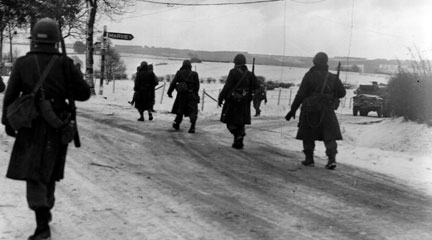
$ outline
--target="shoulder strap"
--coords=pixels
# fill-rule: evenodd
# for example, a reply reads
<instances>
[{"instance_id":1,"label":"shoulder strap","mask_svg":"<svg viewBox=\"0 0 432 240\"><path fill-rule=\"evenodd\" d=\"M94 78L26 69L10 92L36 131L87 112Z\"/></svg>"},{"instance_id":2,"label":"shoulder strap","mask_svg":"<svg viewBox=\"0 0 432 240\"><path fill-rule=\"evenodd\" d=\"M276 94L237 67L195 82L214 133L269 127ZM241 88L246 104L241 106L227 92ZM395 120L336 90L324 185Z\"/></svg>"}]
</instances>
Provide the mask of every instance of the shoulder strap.
<instances>
[{"instance_id":1,"label":"shoulder strap","mask_svg":"<svg viewBox=\"0 0 432 240\"><path fill-rule=\"evenodd\" d=\"M38 82L36 84L32 92L33 94L37 92L42 85L52 67L55 61L58 57L59 56L55 55L51 57L50 61L44 70L41 77L40 77ZM40 68L38 60L36 56L37 55L33 55L35 59L36 63L37 71L38 69L38 74L40 74Z\"/></svg>"},{"instance_id":2,"label":"shoulder strap","mask_svg":"<svg viewBox=\"0 0 432 240\"><path fill-rule=\"evenodd\" d=\"M248 71L247 69L243 74L239 81L237 83L234 89L233 90L233 91L237 89L242 81L246 78Z\"/></svg>"},{"instance_id":3,"label":"shoulder strap","mask_svg":"<svg viewBox=\"0 0 432 240\"><path fill-rule=\"evenodd\" d=\"M326 72L326 74L324 82L320 92L320 94L323 94L325 87L326 87L329 74L329 72Z\"/></svg>"}]
</instances>

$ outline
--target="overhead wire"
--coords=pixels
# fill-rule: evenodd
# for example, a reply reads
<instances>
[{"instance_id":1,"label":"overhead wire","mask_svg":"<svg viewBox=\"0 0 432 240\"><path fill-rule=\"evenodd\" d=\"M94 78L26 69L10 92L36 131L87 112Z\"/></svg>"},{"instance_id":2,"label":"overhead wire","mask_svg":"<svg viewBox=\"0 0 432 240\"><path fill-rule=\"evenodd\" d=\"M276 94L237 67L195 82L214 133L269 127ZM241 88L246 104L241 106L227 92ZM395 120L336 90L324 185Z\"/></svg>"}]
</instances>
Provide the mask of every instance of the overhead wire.
<instances>
[{"instance_id":1,"label":"overhead wire","mask_svg":"<svg viewBox=\"0 0 432 240\"><path fill-rule=\"evenodd\" d=\"M351 15L350 32L348 44L348 49L346 59L346 66L349 67L349 61L351 49L352 44L352 40L354 25L354 14L355 0L352 0ZM346 71L345 76L345 82L347 82L348 78L348 71Z\"/></svg>"},{"instance_id":2,"label":"overhead wire","mask_svg":"<svg viewBox=\"0 0 432 240\"><path fill-rule=\"evenodd\" d=\"M254 1L234 2L228 2L208 3L191 3L167 2L163 2L148 0L137 0L137 1L149 3L156 4L171 6L176 6L174 5L181 6L217 6L236 5L240 5L253 4L264 3L273 2L286 1L284 0L258 0Z\"/></svg>"}]
</instances>

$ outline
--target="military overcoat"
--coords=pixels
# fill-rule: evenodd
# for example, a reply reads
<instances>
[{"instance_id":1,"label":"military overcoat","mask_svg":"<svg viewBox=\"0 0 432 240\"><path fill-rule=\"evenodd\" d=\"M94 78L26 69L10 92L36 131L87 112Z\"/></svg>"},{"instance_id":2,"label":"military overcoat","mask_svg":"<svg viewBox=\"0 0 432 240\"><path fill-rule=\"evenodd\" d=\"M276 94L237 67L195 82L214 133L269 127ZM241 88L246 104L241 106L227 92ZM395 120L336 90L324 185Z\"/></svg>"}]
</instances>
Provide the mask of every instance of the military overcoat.
<instances>
[{"instance_id":1,"label":"military overcoat","mask_svg":"<svg viewBox=\"0 0 432 240\"><path fill-rule=\"evenodd\" d=\"M312 95L320 93L325 81L326 74L328 74L326 87L325 85L323 93L327 96L329 100L322 113L310 112L305 109L303 105L302 106L299 119L298 130L296 137L297 139L309 141L318 140L324 141L337 140L342 140L342 136L339 124L333 106L333 102L335 99L344 98L346 91L340 79L335 74L328 72L328 65L324 66L314 66L307 72L302 80L301 84L291 107L292 110L296 111L306 98L311 97Z\"/></svg>"},{"instance_id":2,"label":"military overcoat","mask_svg":"<svg viewBox=\"0 0 432 240\"><path fill-rule=\"evenodd\" d=\"M177 85L182 82L186 82L187 86L187 91L181 93L177 92L176 98L173 105L172 109L172 113L177 114L183 114L184 116L188 116L193 113L198 113L198 104L200 101L199 92L200 84L199 80L198 73L189 69L183 66L176 74L172 82L171 83L167 93L171 95L174 90L175 90Z\"/></svg>"},{"instance_id":3,"label":"military overcoat","mask_svg":"<svg viewBox=\"0 0 432 240\"><path fill-rule=\"evenodd\" d=\"M236 65L229 73L225 84L219 96L219 102L225 102L222 109L221 121L227 124L240 125L238 126L251 124L251 111L250 107L252 99L252 93L256 91L259 87L259 83L253 72L248 71L246 65ZM247 93L248 97L243 100L239 102L232 99L231 94L235 91L242 93ZM244 78L241 77L245 74Z\"/></svg>"},{"instance_id":4,"label":"military overcoat","mask_svg":"<svg viewBox=\"0 0 432 240\"><path fill-rule=\"evenodd\" d=\"M42 86L45 92L46 99L50 99L55 112L59 115L69 110L66 100L70 92L75 100L82 101L89 99L90 95L90 88L74 65L72 59L61 56L57 49L53 48L35 48L24 56L17 59L8 82L8 86L5 93L2 112L2 124L7 125L9 124L7 117L7 107L22 94L27 94L31 92L34 86L39 79L40 74L37 72L35 56L36 56L40 67L40 72L44 70L53 55L59 55ZM19 180L33 180L45 182L52 180L59 180L63 178L66 155L68 145L60 142L60 130L50 127L46 121L39 115L33 122L31 128L22 128L18 130L11 154L10 160L6 176L9 178ZM70 77L66 78L66 70Z\"/></svg>"},{"instance_id":5,"label":"military overcoat","mask_svg":"<svg viewBox=\"0 0 432 240\"><path fill-rule=\"evenodd\" d=\"M135 94L135 108L139 110L151 110L154 104L155 94L155 88L158 84L158 80L153 71L147 70L148 69L143 69L138 71L135 80L134 88Z\"/></svg>"}]
</instances>

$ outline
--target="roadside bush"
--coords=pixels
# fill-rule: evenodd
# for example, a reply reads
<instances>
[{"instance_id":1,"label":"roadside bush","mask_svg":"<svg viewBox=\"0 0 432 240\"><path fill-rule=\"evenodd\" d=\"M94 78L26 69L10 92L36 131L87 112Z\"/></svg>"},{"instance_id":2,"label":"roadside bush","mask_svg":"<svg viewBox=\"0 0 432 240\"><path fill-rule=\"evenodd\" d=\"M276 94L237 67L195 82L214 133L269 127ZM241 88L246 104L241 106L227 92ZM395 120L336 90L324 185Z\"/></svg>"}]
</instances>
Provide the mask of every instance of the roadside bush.
<instances>
[{"instance_id":1,"label":"roadside bush","mask_svg":"<svg viewBox=\"0 0 432 240\"><path fill-rule=\"evenodd\" d=\"M432 119L432 75L431 66L428 60L424 60L419 54L416 58L417 60L412 61L412 66L410 71L406 71L401 68L397 74L391 78L388 85L388 89L390 110L395 117L403 117L406 119L423 123L426 122L430 123Z\"/></svg>"}]
</instances>

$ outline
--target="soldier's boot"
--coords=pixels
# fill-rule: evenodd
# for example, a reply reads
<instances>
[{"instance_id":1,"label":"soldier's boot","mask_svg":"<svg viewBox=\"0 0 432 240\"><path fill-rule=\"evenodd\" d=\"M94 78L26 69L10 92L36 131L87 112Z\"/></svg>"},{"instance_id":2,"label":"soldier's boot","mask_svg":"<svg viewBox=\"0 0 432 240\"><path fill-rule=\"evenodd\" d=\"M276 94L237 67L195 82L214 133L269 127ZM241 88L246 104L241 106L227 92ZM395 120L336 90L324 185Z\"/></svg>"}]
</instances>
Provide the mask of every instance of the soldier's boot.
<instances>
[{"instance_id":1,"label":"soldier's boot","mask_svg":"<svg viewBox=\"0 0 432 240\"><path fill-rule=\"evenodd\" d=\"M314 165L314 163L313 150L306 150L302 151L305 153L305 160L300 162L302 165L307 166L313 167Z\"/></svg>"},{"instance_id":2,"label":"soldier's boot","mask_svg":"<svg viewBox=\"0 0 432 240\"><path fill-rule=\"evenodd\" d=\"M143 113L140 112L140 118L137 119L137 121L144 121L144 117Z\"/></svg>"},{"instance_id":3,"label":"soldier's boot","mask_svg":"<svg viewBox=\"0 0 432 240\"><path fill-rule=\"evenodd\" d=\"M191 124L190 128L188 132L191 133L195 133L196 130L195 129L196 122L191 122Z\"/></svg>"},{"instance_id":4,"label":"soldier's boot","mask_svg":"<svg viewBox=\"0 0 432 240\"><path fill-rule=\"evenodd\" d=\"M180 127L180 123L178 123L174 121L172 125L172 126L175 130L179 130Z\"/></svg>"},{"instance_id":5,"label":"soldier's boot","mask_svg":"<svg viewBox=\"0 0 432 240\"><path fill-rule=\"evenodd\" d=\"M244 148L243 139L244 138L243 135L239 134L235 134L234 137L234 141L232 145L233 148L238 149L242 149Z\"/></svg>"},{"instance_id":6,"label":"soldier's boot","mask_svg":"<svg viewBox=\"0 0 432 240\"><path fill-rule=\"evenodd\" d=\"M336 168L336 151L326 151L326 153L328 157L328 162L325 167L326 169L333 170Z\"/></svg>"},{"instance_id":7,"label":"soldier's boot","mask_svg":"<svg viewBox=\"0 0 432 240\"><path fill-rule=\"evenodd\" d=\"M50 240L51 238L49 223L50 222L52 217L51 216L50 210L47 208L40 208L35 211L37 227L33 235L28 238L28 240Z\"/></svg>"},{"instance_id":8,"label":"soldier's boot","mask_svg":"<svg viewBox=\"0 0 432 240\"><path fill-rule=\"evenodd\" d=\"M149 118L149 120L152 121L153 120L153 116L151 111L148 112Z\"/></svg>"}]
</instances>

